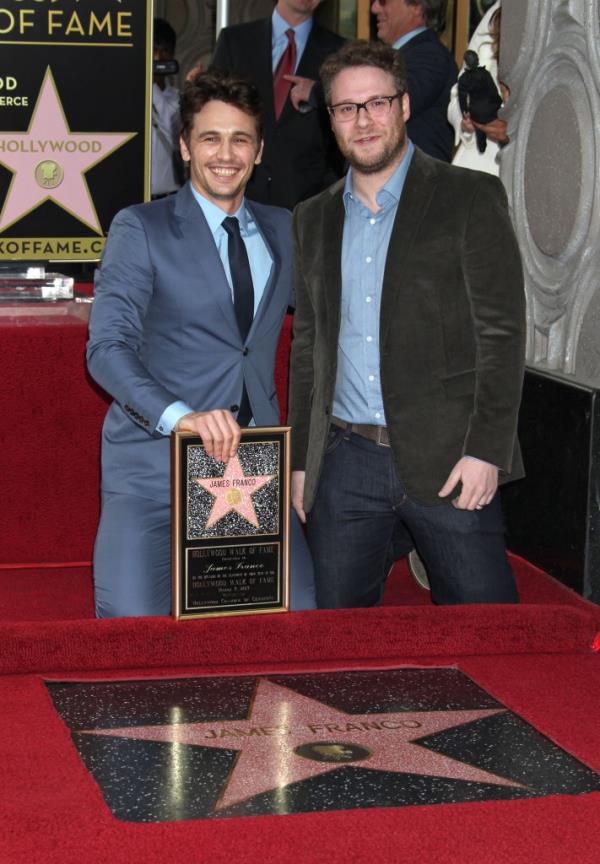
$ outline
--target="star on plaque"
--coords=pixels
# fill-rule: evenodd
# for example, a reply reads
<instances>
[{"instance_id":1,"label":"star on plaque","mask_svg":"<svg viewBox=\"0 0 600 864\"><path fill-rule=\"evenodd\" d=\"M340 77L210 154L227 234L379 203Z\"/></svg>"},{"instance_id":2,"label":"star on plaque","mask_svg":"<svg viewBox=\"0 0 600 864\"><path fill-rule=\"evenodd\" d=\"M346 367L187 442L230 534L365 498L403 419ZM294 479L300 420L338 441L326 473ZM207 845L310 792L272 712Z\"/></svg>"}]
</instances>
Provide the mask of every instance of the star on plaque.
<instances>
[{"instance_id":1,"label":"star on plaque","mask_svg":"<svg viewBox=\"0 0 600 864\"><path fill-rule=\"evenodd\" d=\"M375 771L424 775L524 789L521 784L428 749L418 743L420 738L504 712L504 708L473 710L412 711L385 713L350 714L265 679L259 679L247 719L231 723L206 722L85 730L83 734L111 736L132 739L239 751L234 768L214 809L219 810L239 803L249 798L349 766L371 769Z\"/></svg>"},{"instance_id":2,"label":"star on plaque","mask_svg":"<svg viewBox=\"0 0 600 864\"><path fill-rule=\"evenodd\" d=\"M200 478L194 478L194 482L214 496L214 502L205 526L209 528L234 509L257 529L259 524L254 505L252 495L271 481L277 475L245 475L237 454L229 460L223 476L204 479Z\"/></svg>"},{"instance_id":3,"label":"star on plaque","mask_svg":"<svg viewBox=\"0 0 600 864\"><path fill-rule=\"evenodd\" d=\"M72 132L69 127L52 73L49 66L44 77L27 132L0 132L0 163L14 173L0 215L0 232L49 199L80 221L98 233L102 231L84 173L130 140L137 133Z\"/></svg>"}]
</instances>

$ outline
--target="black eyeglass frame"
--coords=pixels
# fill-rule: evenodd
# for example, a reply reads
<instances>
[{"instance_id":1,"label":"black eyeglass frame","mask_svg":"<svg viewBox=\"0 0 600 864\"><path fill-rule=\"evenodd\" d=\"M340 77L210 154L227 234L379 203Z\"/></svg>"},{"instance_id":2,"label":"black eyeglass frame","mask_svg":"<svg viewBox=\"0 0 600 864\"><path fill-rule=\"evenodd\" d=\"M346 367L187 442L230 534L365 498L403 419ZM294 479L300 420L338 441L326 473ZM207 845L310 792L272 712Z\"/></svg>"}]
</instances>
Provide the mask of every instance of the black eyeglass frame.
<instances>
[{"instance_id":1,"label":"black eyeglass frame","mask_svg":"<svg viewBox=\"0 0 600 864\"><path fill-rule=\"evenodd\" d=\"M344 101L333 105L327 106L327 110L331 117L339 122L346 122L340 119L338 115L337 119L335 112L337 108L349 105L356 107L356 111L351 117L347 118L347 122L354 120L358 117L361 109L364 109L369 117L370 115L368 104L374 101L387 100L389 105L389 111L391 111L392 102L396 99L400 98L404 95L405 91L399 91L392 96L382 95L375 96L361 103L349 101Z\"/></svg>"}]
</instances>

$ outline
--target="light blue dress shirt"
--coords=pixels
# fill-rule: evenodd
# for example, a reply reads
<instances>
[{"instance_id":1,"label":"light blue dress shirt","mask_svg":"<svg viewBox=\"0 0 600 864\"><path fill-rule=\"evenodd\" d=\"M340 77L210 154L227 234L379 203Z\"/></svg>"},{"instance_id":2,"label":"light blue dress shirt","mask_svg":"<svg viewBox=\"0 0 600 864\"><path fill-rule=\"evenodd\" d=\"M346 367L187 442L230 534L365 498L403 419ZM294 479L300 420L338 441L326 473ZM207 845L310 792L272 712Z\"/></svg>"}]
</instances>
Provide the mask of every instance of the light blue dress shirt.
<instances>
[{"instance_id":1,"label":"light blue dress shirt","mask_svg":"<svg viewBox=\"0 0 600 864\"><path fill-rule=\"evenodd\" d=\"M236 213L228 214L203 196L190 184L192 193L202 210L215 241L231 291L233 303L233 289L228 256L228 234L222 226L223 220L229 215L237 217L240 224L240 232L247 250L254 290L254 315L256 313L270 275L273 262L267 246L250 212L246 207L244 200ZM186 414L191 413L194 409L182 401L176 401L167 407L159 419L156 430L163 435L169 435L179 420Z\"/></svg>"},{"instance_id":2,"label":"light blue dress shirt","mask_svg":"<svg viewBox=\"0 0 600 864\"><path fill-rule=\"evenodd\" d=\"M400 48L408 42L417 35L423 32L428 29L426 26L422 26L411 31L405 34L393 43L392 47L396 50Z\"/></svg>"},{"instance_id":3,"label":"light blue dress shirt","mask_svg":"<svg viewBox=\"0 0 600 864\"><path fill-rule=\"evenodd\" d=\"M347 174L343 198L345 213L342 248L342 285L341 318L333 415L347 422L386 426L380 379L380 347L379 340L381 297L385 266L391 233L406 176L415 148L409 140L407 151L401 163L375 197L380 209L374 213L353 193L352 168Z\"/></svg>"},{"instance_id":4,"label":"light blue dress shirt","mask_svg":"<svg viewBox=\"0 0 600 864\"><path fill-rule=\"evenodd\" d=\"M275 9L272 15L272 68L274 72L288 44L288 40L286 32L290 28L294 30L294 34L296 46L296 62L295 71L296 71L307 43L313 24L313 19L311 17L299 25L293 27L281 17Z\"/></svg>"}]
</instances>

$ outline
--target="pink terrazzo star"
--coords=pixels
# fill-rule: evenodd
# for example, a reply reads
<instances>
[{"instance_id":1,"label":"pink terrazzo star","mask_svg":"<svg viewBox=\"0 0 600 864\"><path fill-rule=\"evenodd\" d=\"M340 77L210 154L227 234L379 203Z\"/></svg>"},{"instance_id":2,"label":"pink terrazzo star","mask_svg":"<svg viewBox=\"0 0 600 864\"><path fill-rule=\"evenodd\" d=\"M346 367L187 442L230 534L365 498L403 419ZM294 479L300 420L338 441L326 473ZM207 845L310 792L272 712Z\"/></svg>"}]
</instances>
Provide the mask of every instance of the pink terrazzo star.
<instances>
[{"instance_id":1,"label":"pink terrazzo star","mask_svg":"<svg viewBox=\"0 0 600 864\"><path fill-rule=\"evenodd\" d=\"M74 133L70 131L50 68L48 66L27 132L0 132L0 163L13 172L13 177L0 214L0 231L12 224L47 200L51 200L101 235L102 231L84 174L89 169L133 137L137 133Z\"/></svg>"},{"instance_id":2,"label":"pink terrazzo star","mask_svg":"<svg viewBox=\"0 0 600 864\"><path fill-rule=\"evenodd\" d=\"M349 766L386 772L407 773L520 788L525 788L520 784L441 754L420 745L418 741L426 736L504 712L506 709L426 711L407 711L387 713L350 714L264 679L259 679L246 721L218 721L106 729L87 730L83 733L239 751L236 762L215 809L219 810L272 790L282 789L291 784Z\"/></svg>"},{"instance_id":3,"label":"pink terrazzo star","mask_svg":"<svg viewBox=\"0 0 600 864\"><path fill-rule=\"evenodd\" d=\"M229 459L223 476L208 479L194 478L195 482L215 497L214 503L205 527L209 528L234 509L257 529L259 524L252 498L252 494L259 490L272 480L277 475L245 475L237 455Z\"/></svg>"}]
</instances>

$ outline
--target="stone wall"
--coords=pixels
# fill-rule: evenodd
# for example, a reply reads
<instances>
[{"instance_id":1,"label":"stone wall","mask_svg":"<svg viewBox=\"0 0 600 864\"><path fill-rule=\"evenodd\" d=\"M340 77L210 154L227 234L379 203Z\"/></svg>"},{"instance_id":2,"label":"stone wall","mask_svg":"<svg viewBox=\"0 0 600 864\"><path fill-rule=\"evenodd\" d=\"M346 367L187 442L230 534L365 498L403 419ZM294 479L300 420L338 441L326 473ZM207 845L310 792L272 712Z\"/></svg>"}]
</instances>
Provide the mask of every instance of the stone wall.
<instances>
[{"instance_id":1,"label":"stone wall","mask_svg":"<svg viewBox=\"0 0 600 864\"><path fill-rule=\"evenodd\" d=\"M504 113L511 142L502 153L501 177L509 193L515 226L519 237L525 269L528 306L528 364L535 368L565 374L577 382L600 387L600 242L599 203L600 172L598 168L600 133L600 3L594 0L503 0L500 76L510 86L511 96Z\"/></svg>"}]
</instances>

